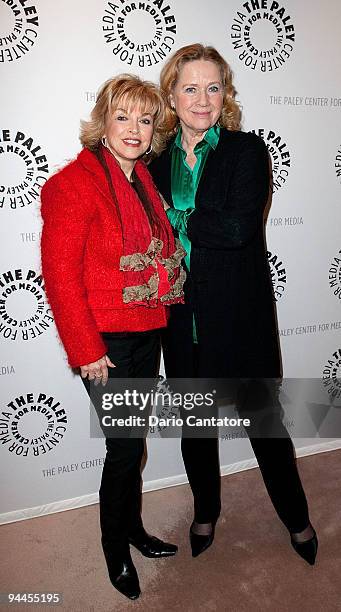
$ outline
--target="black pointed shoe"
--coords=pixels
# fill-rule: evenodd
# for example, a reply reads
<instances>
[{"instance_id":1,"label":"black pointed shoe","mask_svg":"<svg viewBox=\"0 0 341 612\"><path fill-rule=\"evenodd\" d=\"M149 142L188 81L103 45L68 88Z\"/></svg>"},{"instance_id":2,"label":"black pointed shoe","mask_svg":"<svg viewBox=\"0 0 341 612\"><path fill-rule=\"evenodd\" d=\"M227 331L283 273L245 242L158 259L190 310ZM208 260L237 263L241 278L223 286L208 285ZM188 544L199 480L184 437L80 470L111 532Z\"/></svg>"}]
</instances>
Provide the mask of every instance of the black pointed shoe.
<instances>
[{"instance_id":1,"label":"black pointed shoe","mask_svg":"<svg viewBox=\"0 0 341 612\"><path fill-rule=\"evenodd\" d=\"M314 565L317 553L318 547L318 541L316 533L314 529L314 534L312 538L302 542L296 542L291 536L291 543L294 549L298 555L302 557L305 561L311 565Z\"/></svg>"},{"instance_id":2,"label":"black pointed shoe","mask_svg":"<svg viewBox=\"0 0 341 612\"><path fill-rule=\"evenodd\" d=\"M134 600L138 598L141 592L140 589L139 581L136 569L129 554L120 559L114 559L110 553L105 553L110 580L113 586L122 594L128 598Z\"/></svg>"},{"instance_id":3,"label":"black pointed shoe","mask_svg":"<svg viewBox=\"0 0 341 612\"><path fill-rule=\"evenodd\" d=\"M169 543L165 542L154 536L149 535L147 532L143 531L143 532L137 535L129 537L129 543L135 547L143 556L150 558L162 558L175 555L178 549L176 545Z\"/></svg>"},{"instance_id":4,"label":"black pointed shoe","mask_svg":"<svg viewBox=\"0 0 341 612\"><path fill-rule=\"evenodd\" d=\"M200 535L193 532L192 529L193 523L192 523L189 534L190 536L190 542L192 553L192 557L197 557L202 553L210 547L213 542L215 533L215 523L212 523L212 532L208 535Z\"/></svg>"}]
</instances>

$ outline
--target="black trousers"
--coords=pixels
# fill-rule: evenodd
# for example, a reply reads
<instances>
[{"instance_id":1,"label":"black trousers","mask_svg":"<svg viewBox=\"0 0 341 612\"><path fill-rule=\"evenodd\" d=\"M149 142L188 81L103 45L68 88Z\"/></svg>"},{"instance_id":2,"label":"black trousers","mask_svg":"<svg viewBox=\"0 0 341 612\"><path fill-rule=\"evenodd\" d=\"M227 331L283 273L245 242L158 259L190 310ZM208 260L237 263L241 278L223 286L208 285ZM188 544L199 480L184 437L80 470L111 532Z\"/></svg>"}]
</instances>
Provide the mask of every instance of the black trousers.
<instances>
[{"instance_id":1,"label":"black trousers","mask_svg":"<svg viewBox=\"0 0 341 612\"><path fill-rule=\"evenodd\" d=\"M128 536L139 532L143 527L141 515L141 490L142 486L141 469L141 463L144 452L144 438L112 438L106 437L106 454L99 493L100 507L100 519L103 549L119 556L127 554L129 549ZM101 333L107 347L107 354L116 367L108 368L109 378L154 378L157 374L160 355L160 334L159 330L143 332L109 333ZM82 379L89 394L90 387L88 379Z\"/></svg>"},{"instance_id":2,"label":"black trousers","mask_svg":"<svg viewBox=\"0 0 341 612\"><path fill-rule=\"evenodd\" d=\"M264 483L277 514L288 530L292 533L303 531L309 524L309 518L307 502L297 468L293 444L289 435L279 417L280 405L275 407L272 417L277 419L275 425L278 437L264 437L248 432L249 438L260 468ZM218 439L213 437L193 438L183 437L181 444L182 456L194 499L194 517L196 521L203 523L215 521L218 517L221 509L220 492L220 468ZM192 311L184 305L172 306L170 322L167 329L162 332L162 344L167 378L195 378L204 370L199 364L199 349L192 341ZM254 408L257 403L259 408L266 393L251 383L239 394L237 405L240 416L256 415Z\"/></svg>"}]
</instances>

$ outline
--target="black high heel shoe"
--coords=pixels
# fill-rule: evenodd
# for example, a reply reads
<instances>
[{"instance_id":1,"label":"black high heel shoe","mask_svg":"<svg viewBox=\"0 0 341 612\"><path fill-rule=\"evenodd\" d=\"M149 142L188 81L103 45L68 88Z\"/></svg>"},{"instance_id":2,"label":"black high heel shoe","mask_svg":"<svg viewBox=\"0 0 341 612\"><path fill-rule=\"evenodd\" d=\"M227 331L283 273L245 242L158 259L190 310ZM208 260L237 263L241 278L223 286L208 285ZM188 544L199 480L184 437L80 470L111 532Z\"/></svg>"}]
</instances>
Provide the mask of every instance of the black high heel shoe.
<instances>
[{"instance_id":1,"label":"black high heel shoe","mask_svg":"<svg viewBox=\"0 0 341 612\"><path fill-rule=\"evenodd\" d=\"M134 600L138 598L141 592L140 589L139 581L137 572L129 553L120 558L118 558L109 551L107 547L103 547L105 558L106 559L109 576L111 583L118 591L129 599Z\"/></svg>"},{"instance_id":2,"label":"black high heel shoe","mask_svg":"<svg viewBox=\"0 0 341 612\"><path fill-rule=\"evenodd\" d=\"M311 538L307 540L302 542L298 542L292 538L291 534L291 543L294 549L298 555L302 557L305 561L311 565L314 565L317 553L318 547L318 542L317 535L314 529L313 530L314 534Z\"/></svg>"},{"instance_id":3,"label":"black high heel shoe","mask_svg":"<svg viewBox=\"0 0 341 612\"><path fill-rule=\"evenodd\" d=\"M189 534L192 553L192 557L196 557L205 551L213 543L215 532L215 522L212 522L212 529L210 534L206 535L199 535L192 531L193 523L190 528Z\"/></svg>"},{"instance_id":4,"label":"black high heel shoe","mask_svg":"<svg viewBox=\"0 0 341 612\"><path fill-rule=\"evenodd\" d=\"M144 556L150 558L162 558L175 555L178 549L176 545L162 541L158 537L149 535L144 529L136 535L129 537L129 544L133 545Z\"/></svg>"}]
</instances>

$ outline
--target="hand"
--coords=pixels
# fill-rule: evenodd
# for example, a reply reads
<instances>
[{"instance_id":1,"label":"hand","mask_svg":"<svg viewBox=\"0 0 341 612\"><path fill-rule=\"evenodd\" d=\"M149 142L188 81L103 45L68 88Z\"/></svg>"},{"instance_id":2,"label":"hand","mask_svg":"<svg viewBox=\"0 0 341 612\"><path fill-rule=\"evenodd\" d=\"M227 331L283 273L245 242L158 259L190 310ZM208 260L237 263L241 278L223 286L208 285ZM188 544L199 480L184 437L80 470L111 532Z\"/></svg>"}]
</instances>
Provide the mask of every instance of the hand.
<instances>
[{"instance_id":1,"label":"hand","mask_svg":"<svg viewBox=\"0 0 341 612\"><path fill-rule=\"evenodd\" d=\"M111 361L108 356L109 355L104 355L103 357L96 361L80 367L81 374L82 378L86 378L88 376L89 381L94 380L96 385L101 381L103 386L105 386L107 382L108 378L108 367L117 367Z\"/></svg>"}]
</instances>

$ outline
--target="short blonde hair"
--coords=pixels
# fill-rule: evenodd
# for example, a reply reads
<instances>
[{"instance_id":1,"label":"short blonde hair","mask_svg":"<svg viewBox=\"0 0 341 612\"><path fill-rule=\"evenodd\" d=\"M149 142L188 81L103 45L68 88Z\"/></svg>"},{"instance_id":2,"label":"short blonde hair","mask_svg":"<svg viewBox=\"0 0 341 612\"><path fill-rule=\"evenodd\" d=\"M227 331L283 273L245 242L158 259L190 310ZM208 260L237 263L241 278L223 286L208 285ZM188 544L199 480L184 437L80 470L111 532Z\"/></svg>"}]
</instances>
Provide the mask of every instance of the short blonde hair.
<instances>
[{"instance_id":1,"label":"short blonde hair","mask_svg":"<svg viewBox=\"0 0 341 612\"><path fill-rule=\"evenodd\" d=\"M106 81L101 87L98 93L96 103L91 113L90 121L81 120L80 140L82 145L93 151L97 149L105 132L105 128L107 119L110 114L123 105L127 108L136 106L140 107L142 113L148 112L153 116L154 122L154 127L152 140L151 144L154 152L157 154L163 149L163 139L160 128L164 121L165 105L163 95L157 85L151 82L142 80L137 76L128 74L122 74Z\"/></svg>"},{"instance_id":2,"label":"short blonde hair","mask_svg":"<svg viewBox=\"0 0 341 612\"><path fill-rule=\"evenodd\" d=\"M240 108L235 99L236 91L232 83L233 75L232 71L229 65L214 47L210 46L205 46L199 43L195 43L181 48L172 55L163 67L160 77L160 86L167 102L164 125L163 127L167 138L171 137L177 130L179 124L179 120L174 109L171 108L170 101L170 96L177 82L181 69L185 63L197 60L202 60L214 62L219 68L221 75L224 90L223 97L223 106L221 115L218 122L221 126L233 131L237 131L241 129L241 113Z\"/></svg>"}]
</instances>

